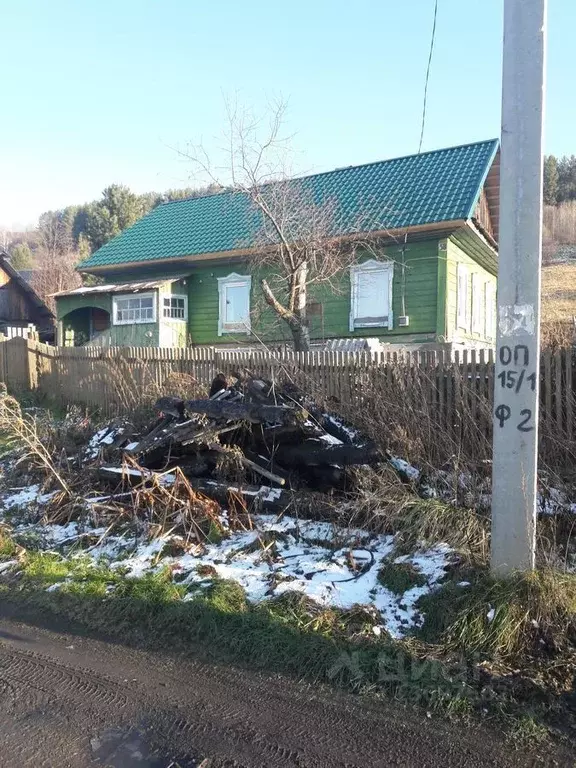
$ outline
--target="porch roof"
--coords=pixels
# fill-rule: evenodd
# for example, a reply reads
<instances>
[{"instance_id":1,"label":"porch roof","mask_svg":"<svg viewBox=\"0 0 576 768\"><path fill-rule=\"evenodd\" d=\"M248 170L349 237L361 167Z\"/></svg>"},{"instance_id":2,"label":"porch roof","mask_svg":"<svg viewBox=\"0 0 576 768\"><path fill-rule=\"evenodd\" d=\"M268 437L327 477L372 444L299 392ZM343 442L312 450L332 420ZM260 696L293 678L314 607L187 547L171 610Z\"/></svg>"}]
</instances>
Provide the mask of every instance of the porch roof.
<instances>
[{"instance_id":1,"label":"porch roof","mask_svg":"<svg viewBox=\"0 0 576 768\"><path fill-rule=\"evenodd\" d=\"M117 293L135 293L159 288L166 284L170 284L184 278L188 277L188 273L158 280L111 284L107 284L92 286L82 286L75 289L59 292L52 295L56 298L68 296L80 296L94 294Z\"/></svg>"}]
</instances>

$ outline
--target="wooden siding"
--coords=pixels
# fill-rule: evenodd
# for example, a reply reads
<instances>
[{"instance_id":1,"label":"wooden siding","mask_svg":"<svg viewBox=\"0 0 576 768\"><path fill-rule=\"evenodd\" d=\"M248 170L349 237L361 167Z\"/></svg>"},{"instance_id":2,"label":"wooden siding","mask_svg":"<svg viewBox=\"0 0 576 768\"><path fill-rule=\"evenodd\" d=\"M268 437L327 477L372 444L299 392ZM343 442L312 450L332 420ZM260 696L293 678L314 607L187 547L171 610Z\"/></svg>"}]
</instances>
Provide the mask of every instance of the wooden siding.
<instances>
[{"instance_id":1,"label":"wooden siding","mask_svg":"<svg viewBox=\"0 0 576 768\"><path fill-rule=\"evenodd\" d=\"M383 249L380 256L394 260L393 299L394 328L390 330L383 328L349 330L350 296L350 278L347 270L334 285L320 284L310 287L308 301L316 306L309 318L311 335L314 340L336 338L373 336L392 342L432 340L436 333L437 312L438 240L408 243L405 255L406 272L405 283L405 307L411 323L407 328L398 328L398 318L402 313L402 248L398 245ZM219 301L217 280L232 273L249 274L248 264L240 262L196 267L189 279L189 328L191 340L198 344L230 343L255 340L242 334L218 336L218 321ZM288 341L291 335L263 300L257 275L253 275L251 303L254 335L269 341ZM360 260L365 260L373 256L364 254Z\"/></svg>"},{"instance_id":2,"label":"wooden siding","mask_svg":"<svg viewBox=\"0 0 576 768\"><path fill-rule=\"evenodd\" d=\"M158 318L160 346L173 347L181 347L186 346L188 339L188 321L182 321L163 318L162 298L169 295L175 295L187 297L188 293L187 281L179 281L171 284L167 283L159 289L159 295Z\"/></svg>"},{"instance_id":3,"label":"wooden siding","mask_svg":"<svg viewBox=\"0 0 576 768\"><path fill-rule=\"evenodd\" d=\"M494 228L492 222L488 198L485 190L483 188L474 215L474 217L477 221L482 229L494 238L495 236Z\"/></svg>"},{"instance_id":4,"label":"wooden siding","mask_svg":"<svg viewBox=\"0 0 576 768\"><path fill-rule=\"evenodd\" d=\"M88 338L90 329L89 314L76 311L78 310L94 308L109 312L111 325L109 331L110 344L117 346L158 346L160 341L158 320L153 323L147 323L128 325L112 325L112 294L93 294L66 296L57 299L57 306L58 320L62 323L63 331L73 330L78 334L82 334L82 338Z\"/></svg>"},{"instance_id":5,"label":"wooden siding","mask_svg":"<svg viewBox=\"0 0 576 768\"><path fill-rule=\"evenodd\" d=\"M495 339L488 339L484 332L478 333L472 329L472 291L473 275L477 276L479 283L483 286L487 283L492 284L495 290L497 281L495 276L476 261L460 246L455 238L449 238L446 242L446 341L465 344L475 343L489 345L494 344ZM469 276L467 302L470 320L470 327L468 331L458 327L457 309L458 301L458 265L466 266ZM484 301L482 298L481 327L485 329L485 308Z\"/></svg>"},{"instance_id":6,"label":"wooden siding","mask_svg":"<svg viewBox=\"0 0 576 768\"><path fill-rule=\"evenodd\" d=\"M367 328L349 331L351 293L349 272L345 271L333 284L310 285L308 300L314 311L308 315L312 340L353 337L376 337L390 343L417 344L437 341L461 343L470 342L485 344L488 340L480 333L458 333L456 327L457 263L469 264L471 272L486 275L485 280L495 282L497 264L495 251L470 225L456 231L446 239L435 238L408 242L404 254L401 242L382 247L378 256L394 262L393 293L393 328ZM112 327L111 343L144 346L157 345L169 338L174 347L189 344L253 345L261 341L280 344L292 341L288 329L264 302L260 286L260 275L252 274L251 316L253 334L225 334L218 337L218 320L219 306L218 279L235 272L241 275L250 275L250 264L242 259L192 265L189 277L173 284L171 292L188 294L188 323L163 323L160 316L157 324ZM73 308L91 305L112 311L111 295L88 295L58 299L58 313L60 318ZM162 265L157 265L156 271L146 273L151 280L170 277L162 271ZM409 326L399 328L399 317L405 313L409 318ZM142 278L142 274L125 272L122 276L123 280ZM359 260L374 258L373 254L364 253ZM403 264L405 264L405 287L403 279ZM152 330L152 337L145 334Z\"/></svg>"},{"instance_id":7,"label":"wooden siding","mask_svg":"<svg viewBox=\"0 0 576 768\"><path fill-rule=\"evenodd\" d=\"M58 320L63 320L67 314L77 309L88 307L94 307L104 310L110 314L112 310L111 294L94 294L66 296L57 299L57 314Z\"/></svg>"},{"instance_id":8,"label":"wooden siding","mask_svg":"<svg viewBox=\"0 0 576 768\"><path fill-rule=\"evenodd\" d=\"M43 313L31 302L26 293L18 283L0 266L0 325L26 325L30 323L43 327L51 323L47 310Z\"/></svg>"},{"instance_id":9,"label":"wooden siding","mask_svg":"<svg viewBox=\"0 0 576 768\"><path fill-rule=\"evenodd\" d=\"M485 182L484 189L489 209L491 222L493 230L493 236L497 244L499 241L499 229L500 207L499 195L500 189L500 150L498 150Z\"/></svg>"}]
</instances>

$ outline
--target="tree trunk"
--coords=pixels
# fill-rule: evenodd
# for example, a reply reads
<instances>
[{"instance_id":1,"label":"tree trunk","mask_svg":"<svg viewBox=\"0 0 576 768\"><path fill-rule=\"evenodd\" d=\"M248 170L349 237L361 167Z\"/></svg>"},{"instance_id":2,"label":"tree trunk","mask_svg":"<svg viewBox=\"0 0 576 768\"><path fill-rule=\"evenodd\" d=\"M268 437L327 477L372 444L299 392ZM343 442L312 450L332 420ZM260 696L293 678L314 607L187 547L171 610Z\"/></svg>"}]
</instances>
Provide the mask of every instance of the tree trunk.
<instances>
[{"instance_id":1,"label":"tree trunk","mask_svg":"<svg viewBox=\"0 0 576 768\"><path fill-rule=\"evenodd\" d=\"M306 352L310 350L310 337L309 328L305 325L301 324L297 326L291 326L291 331L293 339L294 349L297 352Z\"/></svg>"},{"instance_id":2,"label":"tree trunk","mask_svg":"<svg viewBox=\"0 0 576 768\"><path fill-rule=\"evenodd\" d=\"M300 352L307 352L310 348L310 335L307 320L306 305L307 307L307 287L308 265L305 260L298 268L294 276L295 284L295 309L294 313L298 323L291 329L293 338L295 351Z\"/></svg>"},{"instance_id":3,"label":"tree trunk","mask_svg":"<svg viewBox=\"0 0 576 768\"><path fill-rule=\"evenodd\" d=\"M295 351L304 352L309 351L310 347L310 336L306 321L306 285L298 292L296 307L294 312L284 306L277 300L265 279L261 279L261 284L266 302L269 304L276 313L288 326L293 337L294 347ZM306 272L300 271L300 277L305 280Z\"/></svg>"}]
</instances>

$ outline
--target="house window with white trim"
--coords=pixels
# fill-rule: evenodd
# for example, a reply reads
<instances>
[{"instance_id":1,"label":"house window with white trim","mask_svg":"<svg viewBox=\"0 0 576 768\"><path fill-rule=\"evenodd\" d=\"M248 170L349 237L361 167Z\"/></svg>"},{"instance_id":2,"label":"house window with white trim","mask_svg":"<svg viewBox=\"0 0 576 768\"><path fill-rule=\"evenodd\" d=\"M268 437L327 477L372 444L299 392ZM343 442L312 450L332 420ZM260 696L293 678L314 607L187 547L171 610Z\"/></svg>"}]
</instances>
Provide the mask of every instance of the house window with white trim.
<instances>
[{"instance_id":1,"label":"house window with white trim","mask_svg":"<svg viewBox=\"0 0 576 768\"><path fill-rule=\"evenodd\" d=\"M491 282L487 282L485 285L485 334L487 338L494 339L496 335L496 294L495 285Z\"/></svg>"},{"instance_id":2,"label":"house window with white trim","mask_svg":"<svg viewBox=\"0 0 576 768\"><path fill-rule=\"evenodd\" d=\"M113 319L114 325L145 323L151 323L156 322L156 304L155 295L151 293L149 294L114 295L113 300Z\"/></svg>"},{"instance_id":3,"label":"house window with white trim","mask_svg":"<svg viewBox=\"0 0 576 768\"><path fill-rule=\"evenodd\" d=\"M393 329L392 297L394 266L392 262L384 262L371 260L351 267L351 304L349 324L349 330L375 327Z\"/></svg>"},{"instance_id":4,"label":"house window with white trim","mask_svg":"<svg viewBox=\"0 0 576 768\"><path fill-rule=\"evenodd\" d=\"M228 333L243 333L250 334L251 330L250 323L250 305L251 277L233 273L223 278L218 278L219 304L218 336Z\"/></svg>"},{"instance_id":5,"label":"house window with white trim","mask_svg":"<svg viewBox=\"0 0 576 768\"><path fill-rule=\"evenodd\" d=\"M469 290L469 272L467 267L458 263L457 280L457 328L462 329L466 331L470 331L470 313Z\"/></svg>"},{"instance_id":6,"label":"house window with white trim","mask_svg":"<svg viewBox=\"0 0 576 768\"><path fill-rule=\"evenodd\" d=\"M481 276L477 274L472 274L472 331L476 334L482 334L484 331L483 315L484 295Z\"/></svg>"},{"instance_id":7,"label":"house window with white trim","mask_svg":"<svg viewBox=\"0 0 576 768\"><path fill-rule=\"evenodd\" d=\"M169 319L185 321L187 320L187 297L179 295L162 296L162 317L165 319Z\"/></svg>"}]
</instances>

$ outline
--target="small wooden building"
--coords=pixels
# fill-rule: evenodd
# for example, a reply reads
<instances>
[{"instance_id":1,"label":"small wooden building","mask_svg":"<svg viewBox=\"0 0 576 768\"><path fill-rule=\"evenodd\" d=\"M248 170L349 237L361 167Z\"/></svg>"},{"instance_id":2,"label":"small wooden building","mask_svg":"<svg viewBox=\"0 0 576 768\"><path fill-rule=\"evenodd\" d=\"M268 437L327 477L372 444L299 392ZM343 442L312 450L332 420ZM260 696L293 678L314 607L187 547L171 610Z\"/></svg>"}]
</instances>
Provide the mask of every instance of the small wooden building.
<instances>
[{"instance_id":1,"label":"small wooden building","mask_svg":"<svg viewBox=\"0 0 576 768\"><path fill-rule=\"evenodd\" d=\"M42 341L53 342L55 333L55 318L53 314L27 281L11 264L8 255L0 249L0 333L7 334L10 329L24 329L31 325L35 326Z\"/></svg>"}]
</instances>

